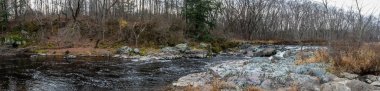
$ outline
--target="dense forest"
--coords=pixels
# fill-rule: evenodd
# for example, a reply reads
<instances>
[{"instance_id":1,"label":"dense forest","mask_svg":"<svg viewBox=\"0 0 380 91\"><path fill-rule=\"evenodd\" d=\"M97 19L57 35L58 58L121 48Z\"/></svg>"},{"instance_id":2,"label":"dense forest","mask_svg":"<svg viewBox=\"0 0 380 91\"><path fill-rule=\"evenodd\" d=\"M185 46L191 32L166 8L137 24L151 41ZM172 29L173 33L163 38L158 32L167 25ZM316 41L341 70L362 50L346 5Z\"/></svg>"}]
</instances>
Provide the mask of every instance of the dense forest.
<instances>
[{"instance_id":1,"label":"dense forest","mask_svg":"<svg viewBox=\"0 0 380 91\"><path fill-rule=\"evenodd\" d=\"M335 7L329 4L328 0L322 0L324 3L315 2L307 0L0 0L1 23L0 26L3 37L15 37L20 40L24 39L29 40L32 44L36 44L40 43L62 47L69 45L67 44L88 43L105 44L109 42L116 43L126 43L132 45L137 44L171 45L188 41L211 41L219 38L223 38L241 40L260 40L303 41L307 40L320 41L332 40L375 41L379 40L380 26L380 18L372 15L364 15L361 7L356 0L357 5L348 10Z\"/></svg>"}]
</instances>

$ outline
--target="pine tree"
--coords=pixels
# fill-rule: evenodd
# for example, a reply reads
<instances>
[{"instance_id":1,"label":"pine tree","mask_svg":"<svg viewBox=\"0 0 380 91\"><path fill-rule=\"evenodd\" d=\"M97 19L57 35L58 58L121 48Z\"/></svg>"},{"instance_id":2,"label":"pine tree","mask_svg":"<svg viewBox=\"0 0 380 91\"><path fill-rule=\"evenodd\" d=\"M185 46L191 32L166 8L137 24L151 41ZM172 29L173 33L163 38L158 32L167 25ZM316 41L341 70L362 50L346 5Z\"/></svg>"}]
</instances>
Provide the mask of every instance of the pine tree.
<instances>
[{"instance_id":1,"label":"pine tree","mask_svg":"<svg viewBox=\"0 0 380 91\"><path fill-rule=\"evenodd\" d=\"M9 13L8 15L7 4L7 0L0 0L0 27L1 31L7 30L6 29L8 21L8 17Z\"/></svg>"},{"instance_id":2,"label":"pine tree","mask_svg":"<svg viewBox=\"0 0 380 91\"><path fill-rule=\"evenodd\" d=\"M183 14L186 19L186 22L188 26L187 29L186 33L188 37L192 37L198 40L199 41L210 41L212 38L210 34L210 30L215 27L216 19L216 17L213 17L220 7L220 3L218 3L214 0L186 0L184 9Z\"/></svg>"}]
</instances>

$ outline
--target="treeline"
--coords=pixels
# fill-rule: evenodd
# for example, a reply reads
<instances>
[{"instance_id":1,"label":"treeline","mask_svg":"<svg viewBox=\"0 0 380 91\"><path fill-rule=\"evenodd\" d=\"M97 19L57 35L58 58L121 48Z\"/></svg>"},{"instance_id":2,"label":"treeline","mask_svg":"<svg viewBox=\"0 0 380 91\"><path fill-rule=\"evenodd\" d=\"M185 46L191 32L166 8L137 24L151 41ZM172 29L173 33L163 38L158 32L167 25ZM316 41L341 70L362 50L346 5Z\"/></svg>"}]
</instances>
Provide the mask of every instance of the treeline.
<instances>
[{"instance_id":1,"label":"treeline","mask_svg":"<svg viewBox=\"0 0 380 91\"><path fill-rule=\"evenodd\" d=\"M373 16L363 16L361 8L353 9L346 11L345 10L330 6L327 0L324 0L324 3L316 3L306 0L256 0L252 1L246 0L242 0L232 1L226 0L225 5L224 13L221 19L225 30L238 31L244 36L244 39L268 39L272 38L279 39L290 39L299 40L312 39L335 40L359 39L360 40L377 40L378 38L380 24L379 19ZM230 5L235 3L239 5Z\"/></svg>"},{"instance_id":2,"label":"treeline","mask_svg":"<svg viewBox=\"0 0 380 91\"><path fill-rule=\"evenodd\" d=\"M344 40L367 41L376 41L380 39L380 21L379 17L371 15L365 16L362 9L358 4L349 10L344 10L333 6L329 4L328 0L322 0L323 4L307 0L33 0L0 0L1 24L1 31L10 30L14 30L15 26L21 26L21 29L27 30L33 26L32 30L44 31L38 34L45 33L44 36L61 34L62 36L71 35L75 36L75 31L70 33L66 31L68 26L73 30L81 30L76 32L80 37L70 37L75 38L92 37L97 40L103 40L107 39L121 41L126 41L137 44L138 40L149 40L142 43L149 43L162 42L159 44L164 44L173 41L179 41L186 38L204 40L209 40L215 37L230 38L248 40ZM48 32L54 30L59 33L54 33Z\"/></svg>"}]
</instances>

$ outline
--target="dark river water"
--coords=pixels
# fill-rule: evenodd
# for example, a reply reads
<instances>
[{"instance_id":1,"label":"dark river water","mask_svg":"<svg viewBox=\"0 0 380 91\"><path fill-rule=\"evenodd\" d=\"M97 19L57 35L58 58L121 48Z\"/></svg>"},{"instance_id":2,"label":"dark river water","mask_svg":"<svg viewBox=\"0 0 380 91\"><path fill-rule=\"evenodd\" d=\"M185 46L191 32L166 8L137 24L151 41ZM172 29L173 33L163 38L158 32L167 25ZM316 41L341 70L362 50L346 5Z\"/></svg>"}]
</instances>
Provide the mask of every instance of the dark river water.
<instances>
[{"instance_id":1,"label":"dark river water","mask_svg":"<svg viewBox=\"0 0 380 91\"><path fill-rule=\"evenodd\" d=\"M205 66L211 63L213 60L201 59L186 59L167 61L162 60L160 61L138 62L133 62L129 60L102 58L89 57L72 60L65 60L62 58L51 57L34 59L11 57L13 58L0 57L0 91L140 91L163 90L174 81L175 81L181 77L193 73L206 71Z\"/></svg>"}]
</instances>

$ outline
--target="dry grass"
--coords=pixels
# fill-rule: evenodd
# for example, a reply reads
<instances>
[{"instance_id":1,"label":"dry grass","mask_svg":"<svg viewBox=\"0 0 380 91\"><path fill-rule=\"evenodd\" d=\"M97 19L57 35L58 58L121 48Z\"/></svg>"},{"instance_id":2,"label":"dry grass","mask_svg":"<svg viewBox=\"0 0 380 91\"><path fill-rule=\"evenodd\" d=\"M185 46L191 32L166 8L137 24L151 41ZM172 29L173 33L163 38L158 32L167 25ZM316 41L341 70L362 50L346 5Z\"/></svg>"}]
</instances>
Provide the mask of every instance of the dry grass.
<instances>
[{"instance_id":1,"label":"dry grass","mask_svg":"<svg viewBox=\"0 0 380 91\"><path fill-rule=\"evenodd\" d=\"M226 82L222 80L218 79L214 78L216 79L214 79L209 83L211 84L207 84L202 86L192 86L192 85L184 87L179 88L175 88L165 89L168 91L218 91L225 90L230 91L230 90L234 91L235 90L252 91L266 91L258 87L254 86L248 86L247 88L241 89L236 88L236 85L232 83Z\"/></svg>"},{"instance_id":2,"label":"dry grass","mask_svg":"<svg viewBox=\"0 0 380 91\"><path fill-rule=\"evenodd\" d=\"M264 91L264 90L258 87L254 86L249 86L247 89L247 91Z\"/></svg>"},{"instance_id":3,"label":"dry grass","mask_svg":"<svg viewBox=\"0 0 380 91\"><path fill-rule=\"evenodd\" d=\"M297 85L293 85L286 91L299 91L299 87Z\"/></svg>"},{"instance_id":4,"label":"dry grass","mask_svg":"<svg viewBox=\"0 0 380 91\"><path fill-rule=\"evenodd\" d=\"M219 91L220 90L222 86L220 85L224 82L220 80L215 78L212 82L211 84L212 86L211 91Z\"/></svg>"},{"instance_id":5,"label":"dry grass","mask_svg":"<svg viewBox=\"0 0 380 91\"><path fill-rule=\"evenodd\" d=\"M380 64L380 57L379 57L375 55L379 54L380 45L376 44L362 44L364 45L354 46L347 46L351 48L349 48L340 46L334 47L335 51L337 51L330 55L333 55L334 57L334 69L338 71L339 72L347 72L364 75L369 74L379 74L380 68L379 70Z\"/></svg>"},{"instance_id":6,"label":"dry grass","mask_svg":"<svg viewBox=\"0 0 380 91\"><path fill-rule=\"evenodd\" d=\"M297 59L296 64L299 65L313 63L320 63L324 62L326 63L328 62L330 57L329 58L329 54L327 50L325 49L319 49L321 50L317 50L313 52L314 56L310 57L305 57L305 54L304 56L303 52L298 53L297 55Z\"/></svg>"},{"instance_id":7,"label":"dry grass","mask_svg":"<svg viewBox=\"0 0 380 91\"><path fill-rule=\"evenodd\" d=\"M192 85L185 87L184 91L201 91L200 88L201 87L190 86Z\"/></svg>"},{"instance_id":8,"label":"dry grass","mask_svg":"<svg viewBox=\"0 0 380 91\"><path fill-rule=\"evenodd\" d=\"M275 39L270 39L268 40L256 40L252 41L252 43L257 44L266 44L281 45L299 45L300 43L304 44L313 45L322 45L326 44L326 41L324 40L307 40L297 41L291 40Z\"/></svg>"},{"instance_id":9,"label":"dry grass","mask_svg":"<svg viewBox=\"0 0 380 91\"><path fill-rule=\"evenodd\" d=\"M222 89L237 89L234 87L238 86L236 84L224 81L217 78L214 78L212 82L211 83L211 90L209 91L220 91Z\"/></svg>"}]
</instances>

